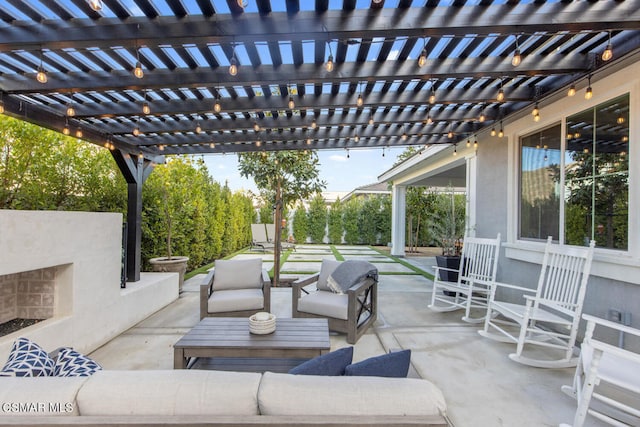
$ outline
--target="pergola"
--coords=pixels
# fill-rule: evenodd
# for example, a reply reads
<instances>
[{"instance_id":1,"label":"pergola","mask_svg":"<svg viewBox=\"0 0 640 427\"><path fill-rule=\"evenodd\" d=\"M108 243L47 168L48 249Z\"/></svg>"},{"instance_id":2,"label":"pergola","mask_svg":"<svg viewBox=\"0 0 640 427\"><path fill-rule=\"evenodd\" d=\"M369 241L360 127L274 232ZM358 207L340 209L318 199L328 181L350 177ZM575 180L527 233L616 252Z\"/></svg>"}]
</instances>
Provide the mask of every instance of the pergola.
<instances>
[{"instance_id":1,"label":"pergola","mask_svg":"<svg viewBox=\"0 0 640 427\"><path fill-rule=\"evenodd\" d=\"M0 3L0 101L5 113L109 148L129 184L128 280L139 280L141 188L154 163L163 163L165 155L313 149L345 149L458 143L472 138L485 128L501 129L503 120L518 111L533 108L548 95L576 86L587 87L594 72L640 49L640 9L636 1L506 0L285 0L7 0ZM611 46L612 60L602 55Z\"/></svg>"}]
</instances>

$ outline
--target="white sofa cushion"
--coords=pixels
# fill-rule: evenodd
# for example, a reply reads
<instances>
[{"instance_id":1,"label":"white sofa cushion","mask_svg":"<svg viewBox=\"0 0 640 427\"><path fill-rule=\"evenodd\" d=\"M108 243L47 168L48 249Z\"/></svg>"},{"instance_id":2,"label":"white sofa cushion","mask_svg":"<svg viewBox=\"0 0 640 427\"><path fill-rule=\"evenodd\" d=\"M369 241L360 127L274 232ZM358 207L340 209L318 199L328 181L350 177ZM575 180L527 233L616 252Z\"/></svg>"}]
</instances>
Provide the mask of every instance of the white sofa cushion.
<instances>
[{"instance_id":1,"label":"white sofa cushion","mask_svg":"<svg viewBox=\"0 0 640 427\"><path fill-rule=\"evenodd\" d=\"M75 416L79 415L76 399L76 395L84 383L88 381L88 377L9 377L0 379L0 416Z\"/></svg>"},{"instance_id":2,"label":"white sofa cushion","mask_svg":"<svg viewBox=\"0 0 640 427\"><path fill-rule=\"evenodd\" d=\"M162 416L183 415L258 415L257 393L261 377L260 373L189 370L163 370L117 371L102 370L90 377L77 395L77 402L81 415L107 416L112 415L158 415Z\"/></svg>"},{"instance_id":3,"label":"white sofa cushion","mask_svg":"<svg viewBox=\"0 0 640 427\"><path fill-rule=\"evenodd\" d=\"M213 287L213 291L222 290L237 289L262 288L262 258L249 258L251 259L233 260L215 260Z\"/></svg>"},{"instance_id":4,"label":"white sofa cushion","mask_svg":"<svg viewBox=\"0 0 640 427\"><path fill-rule=\"evenodd\" d=\"M332 292L332 289L328 285L328 278L343 261L324 259L323 258L316 286L318 290L328 291Z\"/></svg>"},{"instance_id":5,"label":"white sofa cushion","mask_svg":"<svg viewBox=\"0 0 640 427\"><path fill-rule=\"evenodd\" d=\"M348 320L348 295L344 294L337 294L330 291L323 291L319 290L303 296L298 301L298 311L345 320Z\"/></svg>"},{"instance_id":6,"label":"white sofa cushion","mask_svg":"<svg viewBox=\"0 0 640 427\"><path fill-rule=\"evenodd\" d=\"M432 383L423 379L403 378L324 376L278 374L279 373L264 372L258 394L259 407L262 415L288 415L293 416L316 415L365 415L374 416L379 415L414 416L446 414L446 404L441 391Z\"/></svg>"},{"instance_id":7,"label":"white sofa cushion","mask_svg":"<svg viewBox=\"0 0 640 427\"><path fill-rule=\"evenodd\" d=\"M235 290L228 290L216 291L211 294L208 301L208 313L215 313L233 311L251 310L255 309L258 310L264 308L264 297L262 289L239 289Z\"/></svg>"}]
</instances>

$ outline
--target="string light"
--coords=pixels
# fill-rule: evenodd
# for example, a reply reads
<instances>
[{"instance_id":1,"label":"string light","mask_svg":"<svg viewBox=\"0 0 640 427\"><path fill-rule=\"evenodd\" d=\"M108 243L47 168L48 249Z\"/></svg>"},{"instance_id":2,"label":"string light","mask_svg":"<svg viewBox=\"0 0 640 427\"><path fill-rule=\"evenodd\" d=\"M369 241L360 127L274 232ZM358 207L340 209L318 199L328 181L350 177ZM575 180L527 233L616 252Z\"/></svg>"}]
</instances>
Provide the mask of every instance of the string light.
<instances>
[{"instance_id":1,"label":"string light","mask_svg":"<svg viewBox=\"0 0 640 427\"><path fill-rule=\"evenodd\" d=\"M256 122L258 121L254 122L253 127L253 128L255 132L259 132L260 128L259 124Z\"/></svg>"},{"instance_id":2,"label":"string light","mask_svg":"<svg viewBox=\"0 0 640 427\"><path fill-rule=\"evenodd\" d=\"M498 133L498 137L501 138L505 135L504 134L502 122L500 124L500 129Z\"/></svg>"},{"instance_id":3,"label":"string light","mask_svg":"<svg viewBox=\"0 0 640 427\"><path fill-rule=\"evenodd\" d=\"M360 139L359 135L356 132L354 139L355 142L358 143Z\"/></svg>"},{"instance_id":4,"label":"string light","mask_svg":"<svg viewBox=\"0 0 640 427\"><path fill-rule=\"evenodd\" d=\"M73 92L71 95L71 99L69 103L67 105L66 111L66 115L69 117L74 117L76 113L73 103Z\"/></svg>"},{"instance_id":5,"label":"string light","mask_svg":"<svg viewBox=\"0 0 640 427\"><path fill-rule=\"evenodd\" d=\"M539 108L538 103L537 101L532 111L532 115L535 116L539 114Z\"/></svg>"},{"instance_id":6,"label":"string light","mask_svg":"<svg viewBox=\"0 0 640 427\"><path fill-rule=\"evenodd\" d=\"M76 137L78 138L82 138L83 134L83 132L81 128L79 126L76 131Z\"/></svg>"},{"instance_id":7,"label":"string light","mask_svg":"<svg viewBox=\"0 0 640 427\"><path fill-rule=\"evenodd\" d=\"M371 110L370 115L370 117L368 121L369 126L370 125L374 125L374 122L373 113Z\"/></svg>"},{"instance_id":8,"label":"string light","mask_svg":"<svg viewBox=\"0 0 640 427\"><path fill-rule=\"evenodd\" d=\"M466 146L468 149L471 145L470 139L468 138L466 142Z\"/></svg>"},{"instance_id":9,"label":"string light","mask_svg":"<svg viewBox=\"0 0 640 427\"><path fill-rule=\"evenodd\" d=\"M434 104L436 100L436 96L435 92L434 83L432 83L431 88L431 92L429 98L429 102L430 104Z\"/></svg>"},{"instance_id":10,"label":"string light","mask_svg":"<svg viewBox=\"0 0 640 427\"><path fill-rule=\"evenodd\" d=\"M490 134L492 137L496 136L496 132L495 127L492 127Z\"/></svg>"},{"instance_id":11,"label":"string light","mask_svg":"<svg viewBox=\"0 0 640 427\"><path fill-rule=\"evenodd\" d=\"M517 35L515 40L516 46L516 48L513 55L511 63L512 63L512 66L516 67L520 64L522 59L521 54L518 43L518 37Z\"/></svg>"},{"instance_id":12,"label":"string light","mask_svg":"<svg viewBox=\"0 0 640 427\"><path fill-rule=\"evenodd\" d=\"M424 46L418 59L418 66L421 68L426 65L427 60L426 43L426 39L424 39Z\"/></svg>"},{"instance_id":13,"label":"string light","mask_svg":"<svg viewBox=\"0 0 640 427\"><path fill-rule=\"evenodd\" d=\"M602 60L606 62L612 59L613 55L612 45L611 40L611 31L609 31L609 40L607 45L601 56Z\"/></svg>"},{"instance_id":14,"label":"string light","mask_svg":"<svg viewBox=\"0 0 640 427\"><path fill-rule=\"evenodd\" d=\"M591 77L590 75L588 78L588 86L585 93L585 99L588 100L592 98L593 96L593 92L590 81Z\"/></svg>"},{"instance_id":15,"label":"string light","mask_svg":"<svg viewBox=\"0 0 640 427\"><path fill-rule=\"evenodd\" d=\"M313 129L316 129L317 127L317 123L315 119L314 118L311 124L311 128Z\"/></svg>"},{"instance_id":16,"label":"string light","mask_svg":"<svg viewBox=\"0 0 640 427\"><path fill-rule=\"evenodd\" d=\"M220 101L220 94L219 89L216 89L217 97L216 95L216 100L214 104L213 109L215 113L220 113L222 109L222 107Z\"/></svg>"},{"instance_id":17,"label":"string light","mask_svg":"<svg viewBox=\"0 0 640 427\"><path fill-rule=\"evenodd\" d=\"M260 147L261 145L261 140L257 140L255 144L257 146L255 147Z\"/></svg>"},{"instance_id":18,"label":"string light","mask_svg":"<svg viewBox=\"0 0 640 427\"><path fill-rule=\"evenodd\" d=\"M38 82L43 83L41 84L47 83L48 79L46 71L44 68L42 55L43 57L43 53L41 50L40 55L40 64L37 70L36 79Z\"/></svg>"},{"instance_id":19,"label":"string light","mask_svg":"<svg viewBox=\"0 0 640 427\"><path fill-rule=\"evenodd\" d=\"M64 135L69 135L70 133L70 129L68 124L68 120L66 116L65 119L65 126L64 126L62 131Z\"/></svg>"},{"instance_id":20,"label":"string light","mask_svg":"<svg viewBox=\"0 0 640 427\"><path fill-rule=\"evenodd\" d=\"M356 103L357 107L362 107L364 103L364 101L362 95L363 94L358 94L357 100Z\"/></svg>"},{"instance_id":21,"label":"string light","mask_svg":"<svg viewBox=\"0 0 640 427\"><path fill-rule=\"evenodd\" d=\"M237 62L234 55L234 57L231 58L230 65L228 70L230 75L232 76L236 76L238 72L238 67Z\"/></svg>"},{"instance_id":22,"label":"string light","mask_svg":"<svg viewBox=\"0 0 640 427\"><path fill-rule=\"evenodd\" d=\"M325 68L327 72L332 72L334 69L334 65L332 52L331 48L331 44L328 40L327 44L329 49L329 55L325 64Z\"/></svg>"},{"instance_id":23,"label":"string light","mask_svg":"<svg viewBox=\"0 0 640 427\"><path fill-rule=\"evenodd\" d=\"M502 79L501 82L501 86L499 90L496 98L498 102L502 102L505 100L505 96L503 87L502 86Z\"/></svg>"},{"instance_id":24,"label":"string light","mask_svg":"<svg viewBox=\"0 0 640 427\"><path fill-rule=\"evenodd\" d=\"M145 101L143 104L142 109L143 114L147 115L151 113L151 111L149 103Z\"/></svg>"},{"instance_id":25,"label":"string light","mask_svg":"<svg viewBox=\"0 0 640 427\"><path fill-rule=\"evenodd\" d=\"M569 97L573 97L576 93L576 89L575 84L572 84L569 89L567 93L568 98Z\"/></svg>"},{"instance_id":26,"label":"string light","mask_svg":"<svg viewBox=\"0 0 640 427\"><path fill-rule=\"evenodd\" d=\"M95 11L98 11L102 10L103 6L103 4L102 0L89 0L89 4L91 8Z\"/></svg>"},{"instance_id":27,"label":"string light","mask_svg":"<svg viewBox=\"0 0 640 427\"><path fill-rule=\"evenodd\" d=\"M198 121L196 125L195 131L197 134L201 133L202 129L200 124Z\"/></svg>"},{"instance_id":28,"label":"string light","mask_svg":"<svg viewBox=\"0 0 640 427\"><path fill-rule=\"evenodd\" d=\"M140 61L139 50L139 48L136 48L136 56L137 60L135 64L135 67L133 72L135 77L142 79L144 76L144 72L142 68L142 65Z\"/></svg>"}]
</instances>

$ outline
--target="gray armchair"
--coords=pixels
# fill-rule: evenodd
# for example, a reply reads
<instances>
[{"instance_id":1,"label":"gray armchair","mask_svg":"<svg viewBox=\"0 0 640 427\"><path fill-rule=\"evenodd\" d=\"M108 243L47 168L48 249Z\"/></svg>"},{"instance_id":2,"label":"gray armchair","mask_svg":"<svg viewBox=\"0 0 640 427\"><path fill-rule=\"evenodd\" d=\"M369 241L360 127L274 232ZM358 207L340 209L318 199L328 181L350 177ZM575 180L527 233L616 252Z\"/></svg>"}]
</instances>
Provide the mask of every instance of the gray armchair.
<instances>
[{"instance_id":1,"label":"gray armchair","mask_svg":"<svg viewBox=\"0 0 640 427\"><path fill-rule=\"evenodd\" d=\"M260 311L270 312L270 290L271 282L266 270L262 269L262 261L259 257L242 260L216 260L214 269L206 276L200 287L200 318L209 317L234 317L249 316Z\"/></svg>"},{"instance_id":2,"label":"gray armchair","mask_svg":"<svg viewBox=\"0 0 640 427\"><path fill-rule=\"evenodd\" d=\"M347 342L354 345L358 340L375 321L377 317L377 277L367 277L350 287L343 293L336 293L326 285L329 277L341 262L328 260L324 260L320 272L292 283L292 316L307 318L328 318L329 330L347 333ZM314 283L316 284L316 289L308 290L304 288Z\"/></svg>"}]
</instances>

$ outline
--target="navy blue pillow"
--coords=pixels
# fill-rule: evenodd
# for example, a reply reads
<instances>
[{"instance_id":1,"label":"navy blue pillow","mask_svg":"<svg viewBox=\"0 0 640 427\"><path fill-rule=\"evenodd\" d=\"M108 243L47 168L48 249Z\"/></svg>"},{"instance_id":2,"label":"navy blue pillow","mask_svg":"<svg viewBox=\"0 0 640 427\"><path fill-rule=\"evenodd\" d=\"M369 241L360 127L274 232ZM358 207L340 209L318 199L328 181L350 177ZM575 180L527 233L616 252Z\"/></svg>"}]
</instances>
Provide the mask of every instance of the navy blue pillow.
<instances>
[{"instance_id":1,"label":"navy blue pillow","mask_svg":"<svg viewBox=\"0 0 640 427\"><path fill-rule=\"evenodd\" d=\"M357 363L352 364L346 367L345 371L345 375L350 376L367 376L390 377L397 377L401 378L407 376L410 364L411 350L407 349L402 351L394 352L370 358Z\"/></svg>"},{"instance_id":2,"label":"navy blue pillow","mask_svg":"<svg viewBox=\"0 0 640 427\"><path fill-rule=\"evenodd\" d=\"M346 367L351 364L353 356L353 347L346 347L311 359L289 370L289 374L304 375L340 376L344 374Z\"/></svg>"}]
</instances>

